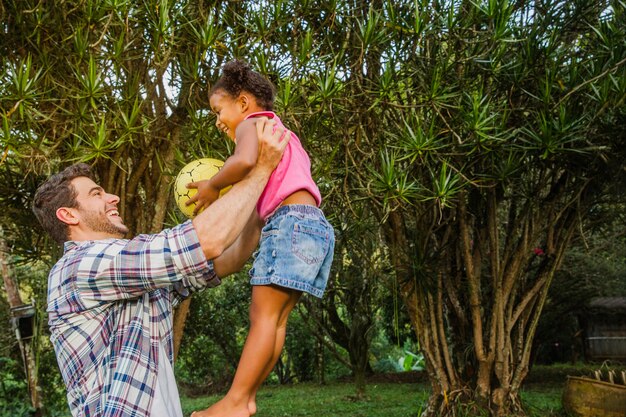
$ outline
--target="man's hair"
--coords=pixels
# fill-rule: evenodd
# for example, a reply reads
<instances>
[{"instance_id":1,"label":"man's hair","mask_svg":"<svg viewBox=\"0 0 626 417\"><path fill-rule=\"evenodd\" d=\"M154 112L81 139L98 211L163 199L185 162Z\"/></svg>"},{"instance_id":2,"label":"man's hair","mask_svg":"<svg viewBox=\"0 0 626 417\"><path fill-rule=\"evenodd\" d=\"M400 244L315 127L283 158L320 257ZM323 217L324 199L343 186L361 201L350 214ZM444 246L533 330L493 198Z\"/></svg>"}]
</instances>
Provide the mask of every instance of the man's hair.
<instances>
[{"instance_id":1,"label":"man's hair","mask_svg":"<svg viewBox=\"0 0 626 417\"><path fill-rule=\"evenodd\" d=\"M94 178L89 165L82 163L77 163L66 168L62 171L49 177L44 183L39 186L35 193L32 209L43 228L54 240L61 244L69 239L69 226L57 218L56 211L61 207L65 207L74 208L78 206L76 199L77 193L71 182L74 178L81 177Z\"/></svg>"},{"instance_id":2,"label":"man's hair","mask_svg":"<svg viewBox=\"0 0 626 417\"><path fill-rule=\"evenodd\" d=\"M209 97L218 90L223 90L233 98L237 98L243 90L254 96L259 106L265 110L272 111L275 97L275 89L272 83L257 72L252 70L247 62L239 60L234 60L225 64L222 70L222 75L211 89Z\"/></svg>"}]
</instances>

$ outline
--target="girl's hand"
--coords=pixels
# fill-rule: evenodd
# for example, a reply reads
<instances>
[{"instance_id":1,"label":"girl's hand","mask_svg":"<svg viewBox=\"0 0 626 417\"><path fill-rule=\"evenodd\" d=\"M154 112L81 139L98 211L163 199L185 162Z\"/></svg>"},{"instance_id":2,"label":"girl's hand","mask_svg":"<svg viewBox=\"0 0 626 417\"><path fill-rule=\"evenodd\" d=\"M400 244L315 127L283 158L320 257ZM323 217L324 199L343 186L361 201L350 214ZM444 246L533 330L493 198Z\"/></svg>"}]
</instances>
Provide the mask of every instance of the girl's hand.
<instances>
[{"instance_id":1,"label":"girl's hand","mask_svg":"<svg viewBox=\"0 0 626 417\"><path fill-rule=\"evenodd\" d=\"M210 180L204 180L195 182L187 184L187 188L192 189L197 189L197 193L186 202L186 207L196 202L196 207L194 208L193 215L194 216L214 202L219 196L220 190L216 188L212 185Z\"/></svg>"}]
</instances>

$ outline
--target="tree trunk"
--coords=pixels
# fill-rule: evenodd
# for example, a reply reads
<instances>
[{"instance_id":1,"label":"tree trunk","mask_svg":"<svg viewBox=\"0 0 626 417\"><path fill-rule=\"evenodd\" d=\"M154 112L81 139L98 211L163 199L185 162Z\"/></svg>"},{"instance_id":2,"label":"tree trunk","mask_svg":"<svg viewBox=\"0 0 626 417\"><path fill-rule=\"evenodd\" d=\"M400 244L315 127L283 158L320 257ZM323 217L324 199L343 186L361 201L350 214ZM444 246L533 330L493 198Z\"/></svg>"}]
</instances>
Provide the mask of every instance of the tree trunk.
<instances>
[{"instance_id":1,"label":"tree trunk","mask_svg":"<svg viewBox=\"0 0 626 417\"><path fill-rule=\"evenodd\" d=\"M318 383L322 385L326 384L325 364L324 355L324 344L317 337L316 342L316 355L317 365Z\"/></svg>"},{"instance_id":2,"label":"tree trunk","mask_svg":"<svg viewBox=\"0 0 626 417\"><path fill-rule=\"evenodd\" d=\"M175 310L174 313L173 330L174 328L174 362L177 359L180 348L182 342L182 338L186 321L189 311L191 301L191 297L182 301Z\"/></svg>"},{"instance_id":3,"label":"tree trunk","mask_svg":"<svg viewBox=\"0 0 626 417\"><path fill-rule=\"evenodd\" d=\"M386 225L386 235L403 302L406 306L424 355L432 391L424 416L454 416L463 409L471 413L487 413L492 416L524 415L519 393L521 382L528 373L532 341L552 277L562 262L565 250L577 225L575 212L562 208L572 206L565 202L550 209L550 202L544 201L542 212L528 213L524 210L504 216L508 210L518 210L513 206L499 204L495 196L486 193L484 200L473 201L465 196L460 197L457 209L441 222L449 222L434 235L407 230L406 221L401 212L392 212ZM505 217L514 231L504 246L499 240L502 226L497 221ZM546 253L539 255L533 251L540 241ZM406 250L412 248L429 248L417 255ZM556 180L551 189L558 194L560 183ZM409 236L418 236L424 240L411 241Z\"/></svg>"},{"instance_id":4,"label":"tree trunk","mask_svg":"<svg viewBox=\"0 0 626 417\"><path fill-rule=\"evenodd\" d=\"M368 356L370 343L367 339L368 330L372 326L369 322L369 317L364 317L368 323L364 326L360 326L365 323L354 323L358 320L353 317L353 327L351 328L350 341L349 343L350 347L349 351L350 361L353 372L356 392L355 394L357 399L363 399L366 395L366 376L369 365Z\"/></svg>"}]
</instances>

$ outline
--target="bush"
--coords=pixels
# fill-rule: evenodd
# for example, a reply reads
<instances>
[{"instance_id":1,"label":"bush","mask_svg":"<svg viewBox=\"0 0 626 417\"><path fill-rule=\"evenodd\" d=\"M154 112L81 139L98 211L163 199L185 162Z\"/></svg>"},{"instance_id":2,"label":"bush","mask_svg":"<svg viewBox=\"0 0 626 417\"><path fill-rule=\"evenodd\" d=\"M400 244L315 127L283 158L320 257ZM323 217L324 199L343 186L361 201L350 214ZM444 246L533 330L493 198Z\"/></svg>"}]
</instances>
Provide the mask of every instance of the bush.
<instances>
[{"instance_id":1,"label":"bush","mask_svg":"<svg viewBox=\"0 0 626 417\"><path fill-rule=\"evenodd\" d=\"M33 410L30 404L30 399L28 393L28 385L25 378L21 364L17 361L13 359L5 357L0 357L0 415L7 416L28 416Z\"/></svg>"},{"instance_id":2,"label":"bush","mask_svg":"<svg viewBox=\"0 0 626 417\"><path fill-rule=\"evenodd\" d=\"M176 364L176 376L182 388L197 393L221 391L229 385L236 369L248 328L248 307L250 303L250 287L243 273L225 280L221 286L206 290L193 296L182 342Z\"/></svg>"}]
</instances>

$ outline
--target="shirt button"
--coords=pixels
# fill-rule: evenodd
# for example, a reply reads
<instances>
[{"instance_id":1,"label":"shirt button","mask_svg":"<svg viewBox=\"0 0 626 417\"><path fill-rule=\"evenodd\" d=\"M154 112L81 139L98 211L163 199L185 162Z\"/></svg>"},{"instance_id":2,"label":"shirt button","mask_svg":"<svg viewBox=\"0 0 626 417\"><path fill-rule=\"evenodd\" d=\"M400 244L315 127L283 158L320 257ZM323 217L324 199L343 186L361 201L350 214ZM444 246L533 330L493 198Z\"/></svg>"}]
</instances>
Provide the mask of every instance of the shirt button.
<instances>
[{"instance_id":1,"label":"shirt button","mask_svg":"<svg viewBox=\"0 0 626 417\"><path fill-rule=\"evenodd\" d=\"M277 257L276 256L276 250L273 250L272 255L273 258Z\"/></svg>"}]
</instances>

